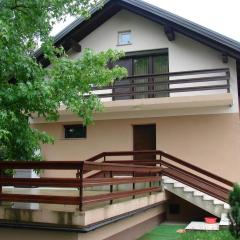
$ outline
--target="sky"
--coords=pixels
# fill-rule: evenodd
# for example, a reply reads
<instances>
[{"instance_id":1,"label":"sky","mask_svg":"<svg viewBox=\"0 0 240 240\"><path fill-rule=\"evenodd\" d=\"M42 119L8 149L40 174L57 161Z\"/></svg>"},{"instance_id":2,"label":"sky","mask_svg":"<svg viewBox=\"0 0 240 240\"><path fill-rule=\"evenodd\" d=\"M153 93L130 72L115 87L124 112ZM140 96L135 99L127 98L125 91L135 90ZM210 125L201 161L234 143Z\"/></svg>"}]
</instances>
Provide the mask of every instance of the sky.
<instances>
[{"instance_id":1,"label":"sky","mask_svg":"<svg viewBox=\"0 0 240 240\"><path fill-rule=\"evenodd\" d=\"M240 0L144 0L147 2L178 15L203 26L220 33L224 35L240 42ZM64 23L58 23L53 30L51 35L55 35L75 19L73 17L69 17Z\"/></svg>"}]
</instances>

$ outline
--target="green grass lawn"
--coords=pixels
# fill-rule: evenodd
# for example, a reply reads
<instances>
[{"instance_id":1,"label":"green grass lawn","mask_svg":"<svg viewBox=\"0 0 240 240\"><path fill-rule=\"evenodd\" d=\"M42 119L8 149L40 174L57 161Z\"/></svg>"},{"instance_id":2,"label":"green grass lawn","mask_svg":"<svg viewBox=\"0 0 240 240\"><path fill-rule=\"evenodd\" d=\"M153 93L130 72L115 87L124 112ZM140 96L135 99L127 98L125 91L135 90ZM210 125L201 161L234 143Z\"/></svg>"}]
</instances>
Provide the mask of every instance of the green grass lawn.
<instances>
[{"instance_id":1,"label":"green grass lawn","mask_svg":"<svg viewBox=\"0 0 240 240\"><path fill-rule=\"evenodd\" d=\"M177 225L165 224L161 224L161 225L153 229L151 232L147 233L137 240L178 240L180 236L180 234L176 232L179 229L183 229L187 226L185 225Z\"/></svg>"},{"instance_id":2,"label":"green grass lawn","mask_svg":"<svg viewBox=\"0 0 240 240\"><path fill-rule=\"evenodd\" d=\"M227 230L215 231L208 232L202 231L203 232L198 231L194 231L188 232L181 234L177 233L176 231L180 229L184 229L186 225L177 225L165 224L161 224L161 225L152 230L152 231L145 234L137 240L235 240Z\"/></svg>"},{"instance_id":3,"label":"green grass lawn","mask_svg":"<svg viewBox=\"0 0 240 240\"><path fill-rule=\"evenodd\" d=\"M221 231L202 232L188 232L184 234L181 234L181 238L180 236L179 240L234 240L234 239L231 235L229 231L225 230L221 230Z\"/></svg>"}]
</instances>

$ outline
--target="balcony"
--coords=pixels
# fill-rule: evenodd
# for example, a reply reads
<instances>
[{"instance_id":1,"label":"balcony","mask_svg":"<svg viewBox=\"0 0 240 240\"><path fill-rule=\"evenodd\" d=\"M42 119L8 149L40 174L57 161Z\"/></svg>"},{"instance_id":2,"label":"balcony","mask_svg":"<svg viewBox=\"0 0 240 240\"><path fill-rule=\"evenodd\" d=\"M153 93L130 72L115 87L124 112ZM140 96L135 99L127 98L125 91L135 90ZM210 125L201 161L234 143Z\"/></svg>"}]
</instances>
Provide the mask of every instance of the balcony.
<instances>
[{"instance_id":1,"label":"balcony","mask_svg":"<svg viewBox=\"0 0 240 240\"><path fill-rule=\"evenodd\" d=\"M99 97L103 103L104 107L104 111L94 115L94 120L115 119L126 118L126 112L128 117L163 116L187 114L198 113L205 107L206 111L216 109L216 111L228 111L229 107L233 105L233 97L230 91L230 72L228 68L222 68L220 69L213 69L189 71L162 73L164 74L155 74L131 76L121 80L115 81L112 85L101 88L93 87L93 93ZM59 110L61 116L61 120L66 121L72 121L79 120L71 112L67 111L64 105ZM33 123L41 123L46 121L43 118L36 118Z\"/></svg>"},{"instance_id":2,"label":"balcony","mask_svg":"<svg viewBox=\"0 0 240 240\"><path fill-rule=\"evenodd\" d=\"M100 98L104 105L104 112L109 113L127 112L157 110L161 110L162 115L169 110L196 109L205 107L208 108L224 107L225 109L232 105L233 101L232 95L230 92L230 72L228 68L222 69L213 69L189 71L177 72L172 72L161 74L142 75L136 76L130 76L124 79L116 81L110 86L102 88L93 88L95 94Z\"/></svg>"},{"instance_id":3,"label":"balcony","mask_svg":"<svg viewBox=\"0 0 240 240\"><path fill-rule=\"evenodd\" d=\"M229 69L225 68L223 69L214 69L200 70L177 72L173 72L158 74L150 74L146 75L130 76L126 78L121 80L115 81L113 85L102 88L93 88L94 92L104 101L111 101L132 99L153 98L171 97L182 96L189 96L204 95L220 93L230 93L230 73Z\"/></svg>"}]
</instances>

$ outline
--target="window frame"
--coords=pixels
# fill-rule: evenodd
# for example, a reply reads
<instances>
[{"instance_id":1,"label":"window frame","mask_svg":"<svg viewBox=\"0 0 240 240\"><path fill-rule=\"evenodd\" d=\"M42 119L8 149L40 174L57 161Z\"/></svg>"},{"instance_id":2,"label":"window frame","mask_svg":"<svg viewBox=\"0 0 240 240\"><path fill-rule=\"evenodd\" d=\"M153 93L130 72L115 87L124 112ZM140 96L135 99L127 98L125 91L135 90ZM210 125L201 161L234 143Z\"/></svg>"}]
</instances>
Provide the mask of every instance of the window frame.
<instances>
[{"instance_id":1,"label":"window frame","mask_svg":"<svg viewBox=\"0 0 240 240\"><path fill-rule=\"evenodd\" d=\"M130 30L127 30L123 31L118 31L117 38L117 46L119 46L132 45L132 31ZM121 43L120 40L120 36L124 34L126 34L129 33L129 42L127 43Z\"/></svg>"},{"instance_id":2,"label":"window frame","mask_svg":"<svg viewBox=\"0 0 240 240\"><path fill-rule=\"evenodd\" d=\"M64 139L67 140L77 140L86 139L87 137L87 127L82 124L65 124L67 125L63 125L64 135ZM75 128L73 127L82 127L83 129L84 136L82 137L67 137L67 133L66 131L71 128Z\"/></svg>"}]
</instances>

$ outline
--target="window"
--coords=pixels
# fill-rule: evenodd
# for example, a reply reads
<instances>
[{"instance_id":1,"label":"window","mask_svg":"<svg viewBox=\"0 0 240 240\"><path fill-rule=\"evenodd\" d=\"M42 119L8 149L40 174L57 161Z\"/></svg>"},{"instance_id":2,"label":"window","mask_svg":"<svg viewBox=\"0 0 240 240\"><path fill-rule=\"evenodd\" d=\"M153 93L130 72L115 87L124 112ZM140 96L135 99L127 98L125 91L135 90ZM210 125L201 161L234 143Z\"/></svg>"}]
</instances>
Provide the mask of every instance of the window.
<instances>
[{"instance_id":1,"label":"window","mask_svg":"<svg viewBox=\"0 0 240 240\"><path fill-rule=\"evenodd\" d=\"M118 45L126 45L131 44L131 31L126 31L124 32L119 32L118 35Z\"/></svg>"},{"instance_id":2,"label":"window","mask_svg":"<svg viewBox=\"0 0 240 240\"><path fill-rule=\"evenodd\" d=\"M86 138L86 134L87 132L86 127L81 124L76 124L78 125L65 125L64 127L65 133L65 137L66 139L71 138Z\"/></svg>"}]
</instances>

